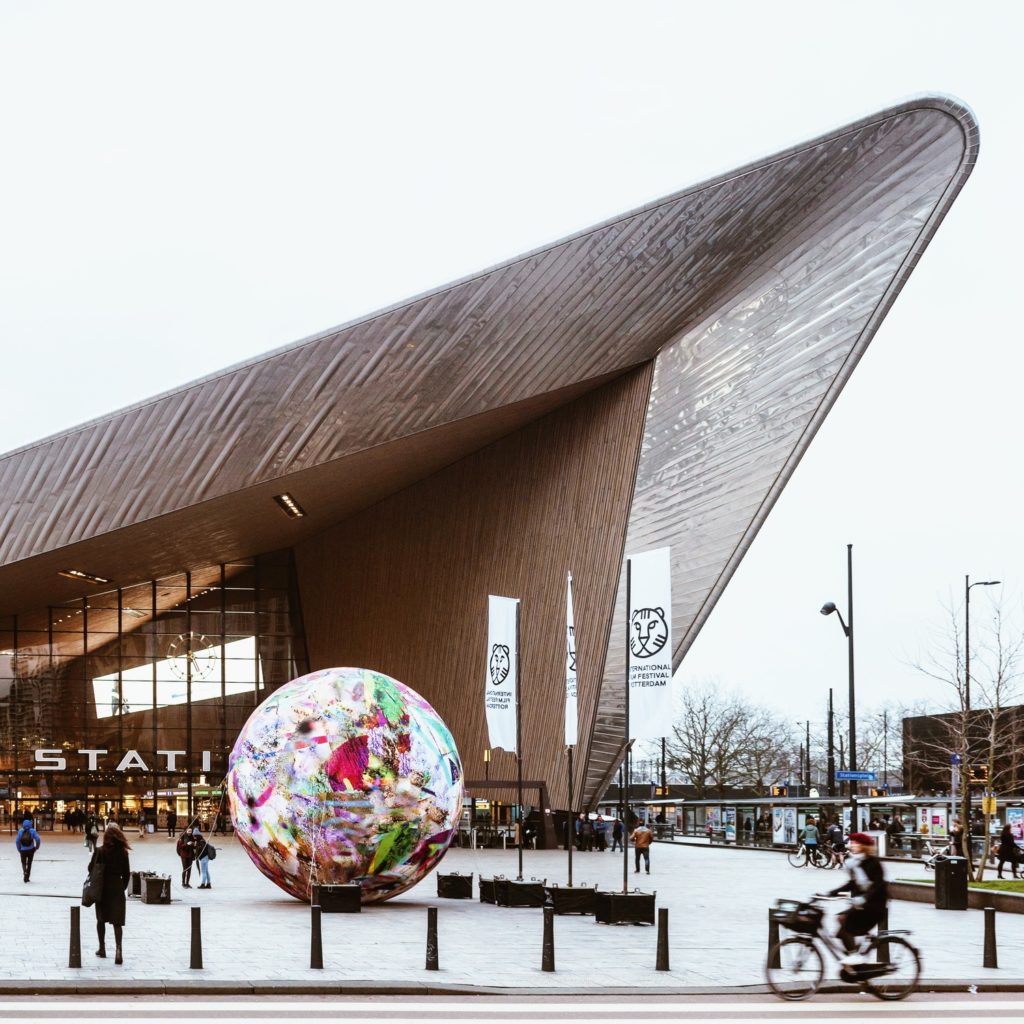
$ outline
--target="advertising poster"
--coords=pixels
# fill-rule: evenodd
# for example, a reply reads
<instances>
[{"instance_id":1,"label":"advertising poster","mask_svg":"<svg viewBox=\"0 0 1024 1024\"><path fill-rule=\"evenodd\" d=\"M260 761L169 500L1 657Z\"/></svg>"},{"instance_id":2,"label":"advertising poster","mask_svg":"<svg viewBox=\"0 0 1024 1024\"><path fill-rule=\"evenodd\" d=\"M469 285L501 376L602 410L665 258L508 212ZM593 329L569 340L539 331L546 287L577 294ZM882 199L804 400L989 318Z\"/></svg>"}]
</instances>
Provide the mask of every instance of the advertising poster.
<instances>
[{"instance_id":1,"label":"advertising poster","mask_svg":"<svg viewBox=\"0 0 1024 1024\"><path fill-rule=\"evenodd\" d=\"M1006 821L1010 826L1014 836L1018 842L1024 841L1024 807L1010 807L1006 809Z\"/></svg>"},{"instance_id":2,"label":"advertising poster","mask_svg":"<svg viewBox=\"0 0 1024 1024\"><path fill-rule=\"evenodd\" d=\"M929 822L930 826L928 834L933 837L946 837L948 834L948 812L946 808L942 807L933 807L929 809Z\"/></svg>"},{"instance_id":3,"label":"advertising poster","mask_svg":"<svg viewBox=\"0 0 1024 1024\"><path fill-rule=\"evenodd\" d=\"M727 842L736 842L736 808L725 808L724 813L725 838Z\"/></svg>"},{"instance_id":4,"label":"advertising poster","mask_svg":"<svg viewBox=\"0 0 1024 1024\"><path fill-rule=\"evenodd\" d=\"M774 807L772 817L772 840L773 844L781 844L785 842L784 835L784 819L783 808L779 807Z\"/></svg>"},{"instance_id":5,"label":"advertising poster","mask_svg":"<svg viewBox=\"0 0 1024 1024\"><path fill-rule=\"evenodd\" d=\"M795 808L789 807L783 809L784 813L784 843L794 846L797 842L798 829L797 831L797 812Z\"/></svg>"},{"instance_id":6,"label":"advertising poster","mask_svg":"<svg viewBox=\"0 0 1024 1024\"><path fill-rule=\"evenodd\" d=\"M921 834L926 836L931 834L931 817L930 819L931 808L918 806L916 809L916 831Z\"/></svg>"},{"instance_id":7,"label":"advertising poster","mask_svg":"<svg viewBox=\"0 0 1024 1024\"><path fill-rule=\"evenodd\" d=\"M566 668L564 731L564 741L566 746L576 746L578 737L576 644L571 573L567 578L567 599Z\"/></svg>"}]
</instances>

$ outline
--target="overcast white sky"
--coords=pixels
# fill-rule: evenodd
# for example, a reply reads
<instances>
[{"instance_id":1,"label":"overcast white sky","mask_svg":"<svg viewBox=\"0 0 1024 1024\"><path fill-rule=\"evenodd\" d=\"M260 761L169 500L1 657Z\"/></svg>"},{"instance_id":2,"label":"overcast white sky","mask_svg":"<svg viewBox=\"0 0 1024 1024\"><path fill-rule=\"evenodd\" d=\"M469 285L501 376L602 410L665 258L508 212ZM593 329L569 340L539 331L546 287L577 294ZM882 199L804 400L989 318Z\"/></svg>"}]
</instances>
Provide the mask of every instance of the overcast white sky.
<instances>
[{"instance_id":1,"label":"overcast white sky","mask_svg":"<svg viewBox=\"0 0 1024 1024\"><path fill-rule=\"evenodd\" d=\"M710 677L774 704L792 717L823 717L828 685L846 691L845 643L838 625L816 613L830 597L845 607L845 544L854 542L859 703L939 695L906 664L927 646L945 600L959 601L964 575L1005 580L1005 587L973 591L972 620L978 631L995 591L1019 611L1024 572L1021 541L1021 330L1017 315L1022 236L1021 5L910 3L389 4L181 2L169 4L0 1L0 371L4 379L0 451L5 451L471 272L921 92L949 92L973 107L982 125L981 161L682 667L683 679Z\"/></svg>"}]
</instances>

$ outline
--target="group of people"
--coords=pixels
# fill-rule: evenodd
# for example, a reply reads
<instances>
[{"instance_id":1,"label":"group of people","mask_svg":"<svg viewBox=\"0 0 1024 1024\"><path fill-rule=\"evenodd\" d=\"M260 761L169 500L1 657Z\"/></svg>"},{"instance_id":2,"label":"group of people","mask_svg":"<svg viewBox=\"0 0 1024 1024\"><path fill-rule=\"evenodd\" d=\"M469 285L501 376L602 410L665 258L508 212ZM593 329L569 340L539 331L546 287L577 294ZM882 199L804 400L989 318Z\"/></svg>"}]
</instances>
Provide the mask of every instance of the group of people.
<instances>
[{"instance_id":1,"label":"group of people","mask_svg":"<svg viewBox=\"0 0 1024 1024\"><path fill-rule=\"evenodd\" d=\"M592 819L585 813L580 813L575 823L575 848L582 852L598 851L603 852L608 849L608 840L610 831L612 852L622 849L623 825L619 819L606 819L601 814Z\"/></svg>"},{"instance_id":2,"label":"group of people","mask_svg":"<svg viewBox=\"0 0 1024 1024\"><path fill-rule=\"evenodd\" d=\"M847 854L847 840L842 826L837 818L831 820L823 816L818 819L808 816L799 837L801 842L810 850L819 849L827 855L832 863L841 864L845 861Z\"/></svg>"},{"instance_id":3,"label":"group of people","mask_svg":"<svg viewBox=\"0 0 1024 1024\"><path fill-rule=\"evenodd\" d=\"M199 889L211 889L209 862L215 855L215 851L211 844L203 837L200 829L196 825L190 832L187 828L177 839L176 852L180 858L182 870L182 888L191 888L190 882L193 864L198 864L200 879Z\"/></svg>"}]
</instances>

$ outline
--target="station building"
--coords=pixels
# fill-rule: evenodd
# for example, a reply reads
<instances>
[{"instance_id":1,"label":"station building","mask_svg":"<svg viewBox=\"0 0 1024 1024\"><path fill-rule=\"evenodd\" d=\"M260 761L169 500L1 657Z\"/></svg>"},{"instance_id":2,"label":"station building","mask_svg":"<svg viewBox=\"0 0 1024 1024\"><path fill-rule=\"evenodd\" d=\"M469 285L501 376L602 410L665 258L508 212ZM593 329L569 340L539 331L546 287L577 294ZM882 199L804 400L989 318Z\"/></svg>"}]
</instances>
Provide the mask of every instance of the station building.
<instances>
[{"instance_id":1,"label":"station building","mask_svg":"<svg viewBox=\"0 0 1024 1024\"><path fill-rule=\"evenodd\" d=\"M979 135L971 112L946 97L925 97L891 108L424 295L245 362L0 457L0 808L9 816L30 808L45 822L78 807L123 815L214 814L233 739L253 707L284 682L310 669L350 665L385 671L427 696L454 731L472 794L493 801L513 800L514 757L499 749L489 754L483 704L488 593L522 598L523 773L532 807L566 807L568 800L562 721L565 573L574 573L580 705L575 791L579 804L593 808L610 783L623 755L624 555L664 545L672 547L674 660L678 666L974 165Z\"/></svg>"}]
</instances>

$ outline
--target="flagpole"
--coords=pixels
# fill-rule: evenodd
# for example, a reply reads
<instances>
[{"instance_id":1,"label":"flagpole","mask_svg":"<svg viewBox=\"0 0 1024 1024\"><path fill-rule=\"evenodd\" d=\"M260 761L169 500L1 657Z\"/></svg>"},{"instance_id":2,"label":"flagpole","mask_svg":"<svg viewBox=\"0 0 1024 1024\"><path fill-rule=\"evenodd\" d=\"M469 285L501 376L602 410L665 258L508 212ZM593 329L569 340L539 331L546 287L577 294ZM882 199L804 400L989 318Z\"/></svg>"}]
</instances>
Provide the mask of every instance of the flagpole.
<instances>
[{"instance_id":1,"label":"flagpole","mask_svg":"<svg viewBox=\"0 0 1024 1024\"><path fill-rule=\"evenodd\" d=\"M624 712L624 758L627 767L623 805L623 894L628 893L628 861L629 839L628 817L629 813L629 782L628 763L630 743L630 638L631 580L631 562L627 557L626 574L626 617Z\"/></svg>"},{"instance_id":2,"label":"flagpole","mask_svg":"<svg viewBox=\"0 0 1024 1024\"><path fill-rule=\"evenodd\" d=\"M573 887L573 844L575 825L575 816L573 806L573 748L570 744L567 748L568 760L568 824L566 840L568 855L568 886Z\"/></svg>"},{"instance_id":3,"label":"flagpole","mask_svg":"<svg viewBox=\"0 0 1024 1024\"><path fill-rule=\"evenodd\" d=\"M516 735L517 779L519 814L518 870L517 881L523 881L523 848L525 841L525 825L523 813L522 739L521 728L521 703L522 681L520 673L521 660L520 655L520 604L517 600L516 607Z\"/></svg>"}]
</instances>

